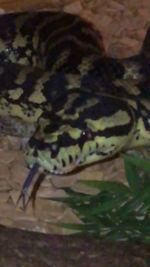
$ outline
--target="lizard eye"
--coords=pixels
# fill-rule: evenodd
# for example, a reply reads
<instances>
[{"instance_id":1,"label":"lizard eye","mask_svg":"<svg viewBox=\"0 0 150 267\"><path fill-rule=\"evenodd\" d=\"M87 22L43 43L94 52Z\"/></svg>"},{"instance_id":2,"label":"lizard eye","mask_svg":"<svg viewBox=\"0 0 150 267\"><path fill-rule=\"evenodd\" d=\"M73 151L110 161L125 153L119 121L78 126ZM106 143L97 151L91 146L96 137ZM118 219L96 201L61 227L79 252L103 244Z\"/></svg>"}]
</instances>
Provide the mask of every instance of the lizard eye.
<instances>
[{"instance_id":1,"label":"lizard eye","mask_svg":"<svg viewBox=\"0 0 150 267\"><path fill-rule=\"evenodd\" d=\"M56 151L58 147L57 148L57 144L53 143L55 144L52 144L51 149L54 151Z\"/></svg>"}]
</instances>

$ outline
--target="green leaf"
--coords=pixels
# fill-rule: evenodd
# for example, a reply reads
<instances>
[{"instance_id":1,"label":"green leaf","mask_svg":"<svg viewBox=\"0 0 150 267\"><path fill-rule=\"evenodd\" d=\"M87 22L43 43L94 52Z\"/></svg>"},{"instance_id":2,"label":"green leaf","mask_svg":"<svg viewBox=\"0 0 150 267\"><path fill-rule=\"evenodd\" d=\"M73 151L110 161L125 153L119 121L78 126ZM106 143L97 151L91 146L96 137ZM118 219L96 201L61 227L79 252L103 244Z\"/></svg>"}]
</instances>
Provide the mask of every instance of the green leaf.
<instances>
[{"instance_id":1,"label":"green leaf","mask_svg":"<svg viewBox=\"0 0 150 267\"><path fill-rule=\"evenodd\" d=\"M124 160L125 160L129 163L139 168L140 168L149 174L150 174L150 159L143 159L142 157L136 156L132 156L124 155Z\"/></svg>"},{"instance_id":2,"label":"green leaf","mask_svg":"<svg viewBox=\"0 0 150 267\"><path fill-rule=\"evenodd\" d=\"M124 194L124 193L129 195L130 191L129 187L128 187L122 183L111 181L96 181L98 180L94 181L88 180L89 181L80 180L80 182L89 186L92 187L99 189L101 191L105 191L117 193Z\"/></svg>"},{"instance_id":3,"label":"green leaf","mask_svg":"<svg viewBox=\"0 0 150 267\"><path fill-rule=\"evenodd\" d=\"M97 188L99 192L95 195L89 195L86 193L77 192L70 188L63 188L67 194L67 197L59 198L51 198L52 200L61 201L67 204L81 220L83 224L62 223L58 225L84 234L115 241L120 240L142 241L150 244L150 172L150 163L138 157L134 157L124 156L126 174L129 186L123 184L118 182L106 181L82 181L80 182L94 188Z\"/></svg>"},{"instance_id":4,"label":"green leaf","mask_svg":"<svg viewBox=\"0 0 150 267\"><path fill-rule=\"evenodd\" d=\"M81 224L73 223L57 223L57 227L58 226L72 230L76 230L80 232L84 230L85 230L85 225Z\"/></svg>"},{"instance_id":5,"label":"green leaf","mask_svg":"<svg viewBox=\"0 0 150 267\"><path fill-rule=\"evenodd\" d=\"M141 184L140 182L141 178L139 177L137 169L135 165L126 157L124 159L124 163L126 175L127 180L131 190L136 193L139 193L140 191Z\"/></svg>"}]
</instances>

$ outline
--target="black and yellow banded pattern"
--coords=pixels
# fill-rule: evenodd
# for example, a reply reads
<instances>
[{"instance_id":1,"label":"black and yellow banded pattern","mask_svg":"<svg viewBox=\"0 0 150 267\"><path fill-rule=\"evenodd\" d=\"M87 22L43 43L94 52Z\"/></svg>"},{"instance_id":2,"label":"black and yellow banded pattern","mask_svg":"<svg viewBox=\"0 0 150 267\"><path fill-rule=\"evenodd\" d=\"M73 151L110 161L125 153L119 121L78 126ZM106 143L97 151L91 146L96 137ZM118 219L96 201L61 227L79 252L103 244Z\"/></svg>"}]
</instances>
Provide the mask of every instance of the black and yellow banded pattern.
<instances>
[{"instance_id":1,"label":"black and yellow banded pattern","mask_svg":"<svg viewBox=\"0 0 150 267\"><path fill-rule=\"evenodd\" d=\"M29 138L25 153L26 162L31 169L36 164L52 174L61 174L69 172L80 166L101 160L109 158L119 152L133 147L150 145L150 82L149 77L150 73L149 46L150 33L147 34L142 50L139 55L124 59L117 59L108 57L103 46L101 34L89 23L76 16L60 12L38 12L36 13L24 13L1 15L0 20L0 128L2 133L8 133Z\"/></svg>"}]
</instances>

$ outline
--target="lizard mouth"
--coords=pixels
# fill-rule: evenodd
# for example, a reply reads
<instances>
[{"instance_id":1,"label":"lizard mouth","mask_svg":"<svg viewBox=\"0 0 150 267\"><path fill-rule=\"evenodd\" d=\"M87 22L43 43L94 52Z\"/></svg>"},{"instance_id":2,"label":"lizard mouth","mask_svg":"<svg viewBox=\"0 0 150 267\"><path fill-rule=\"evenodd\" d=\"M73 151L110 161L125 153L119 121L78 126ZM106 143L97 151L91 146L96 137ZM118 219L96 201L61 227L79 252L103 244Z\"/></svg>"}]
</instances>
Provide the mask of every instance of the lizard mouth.
<instances>
[{"instance_id":1,"label":"lizard mouth","mask_svg":"<svg viewBox=\"0 0 150 267\"><path fill-rule=\"evenodd\" d=\"M81 163L80 156L79 158L72 162L66 165L65 166L65 163L63 167L58 165L58 167L54 166L55 167L51 170L50 171L51 174L56 175L61 175L70 173L74 170L78 168L80 165L80 161Z\"/></svg>"}]
</instances>

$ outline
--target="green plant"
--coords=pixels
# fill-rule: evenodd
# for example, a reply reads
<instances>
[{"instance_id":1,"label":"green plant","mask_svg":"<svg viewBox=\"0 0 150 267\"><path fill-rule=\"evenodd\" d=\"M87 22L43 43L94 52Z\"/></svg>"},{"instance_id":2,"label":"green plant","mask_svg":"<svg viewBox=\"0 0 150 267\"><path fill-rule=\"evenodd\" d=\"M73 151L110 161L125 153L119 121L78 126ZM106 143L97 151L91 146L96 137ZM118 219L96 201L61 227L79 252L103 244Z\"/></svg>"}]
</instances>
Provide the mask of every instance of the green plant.
<instances>
[{"instance_id":1,"label":"green plant","mask_svg":"<svg viewBox=\"0 0 150 267\"><path fill-rule=\"evenodd\" d=\"M125 241L129 240L136 241L140 241L150 243L150 162L139 157L125 155L124 160L125 168L128 185L124 185L123 183L107 181L80 181L87 185L98 189L99 193L95 195L89 195L73 191L72 189L68 188L64 189L68 196L65 198L54 198L58 201L62 201L71 207L82 222L81 224L60 224L64 227L76 230L81 233L84 234L116 241L121 240Z\"/></svg>"}]
</instances>

